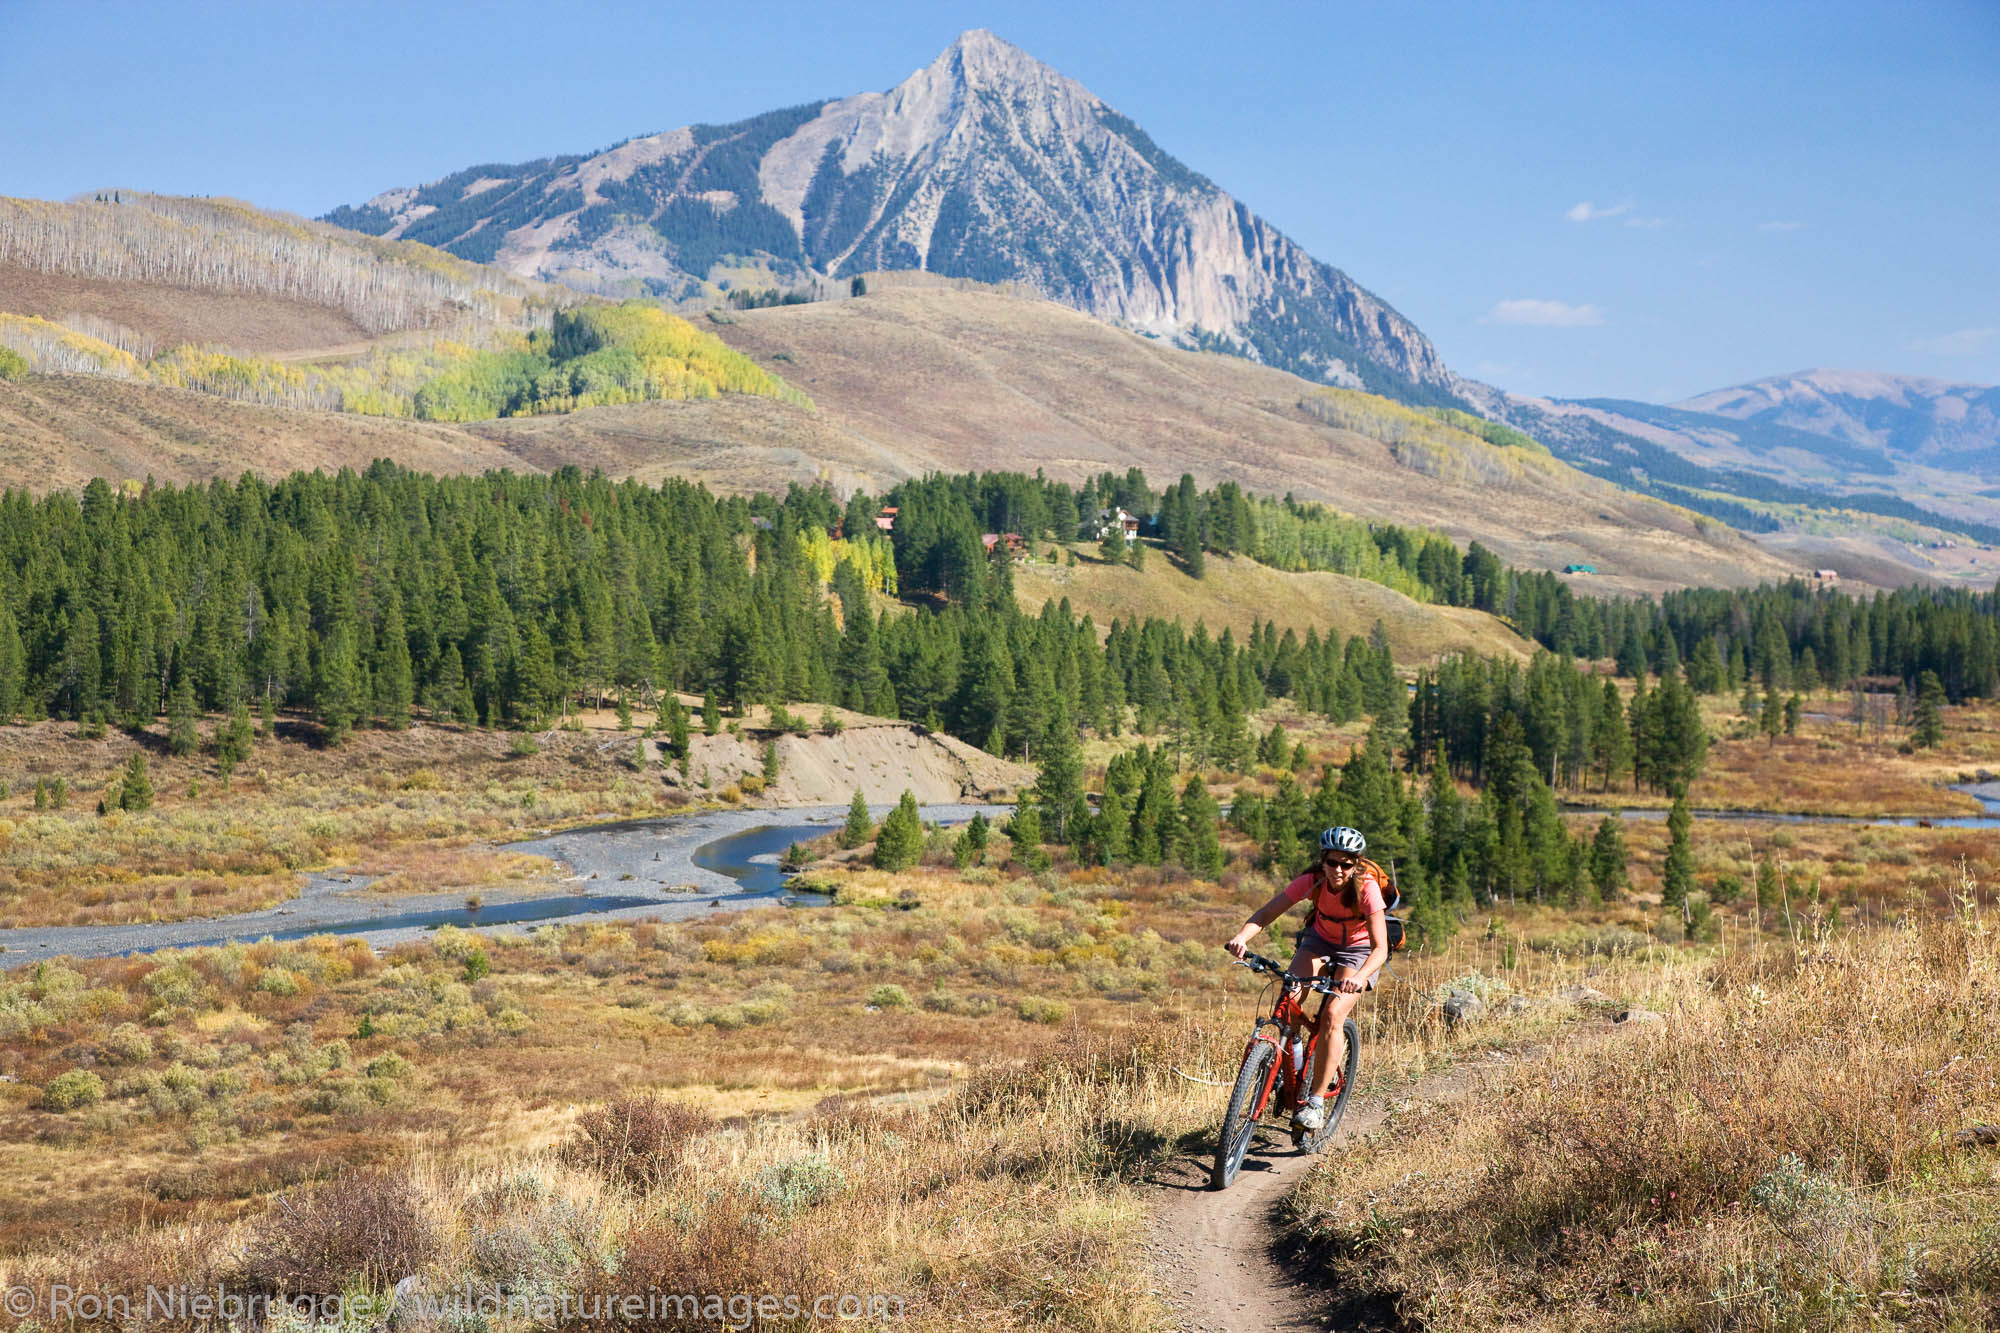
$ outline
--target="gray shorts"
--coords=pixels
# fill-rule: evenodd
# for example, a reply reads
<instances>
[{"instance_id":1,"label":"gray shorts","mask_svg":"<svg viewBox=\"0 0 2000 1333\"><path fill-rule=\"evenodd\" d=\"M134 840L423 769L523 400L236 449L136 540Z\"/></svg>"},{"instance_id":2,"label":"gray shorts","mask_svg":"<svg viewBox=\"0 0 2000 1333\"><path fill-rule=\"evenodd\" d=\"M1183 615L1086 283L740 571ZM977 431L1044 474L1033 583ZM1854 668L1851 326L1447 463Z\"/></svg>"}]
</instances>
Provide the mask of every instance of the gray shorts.
<instances>
[{"instance_id":1,"label":"gray shorts","mask_svg":"<svg viewBox=\"0 0 2000 1333\"><path fill-rule=\"evenodd\" d=\"M1356 971L1366 963L1372 951L1369 945L1343 945L1332 942L1318 932L1316 928L1310 928L1300 933L1294 965L1302 958L1320 957L1330 959L1329 969L1346 968ZM1365 989L1373 989L1376 983L1372 976L1365 985Z\"/></svg>"}]
</instances>

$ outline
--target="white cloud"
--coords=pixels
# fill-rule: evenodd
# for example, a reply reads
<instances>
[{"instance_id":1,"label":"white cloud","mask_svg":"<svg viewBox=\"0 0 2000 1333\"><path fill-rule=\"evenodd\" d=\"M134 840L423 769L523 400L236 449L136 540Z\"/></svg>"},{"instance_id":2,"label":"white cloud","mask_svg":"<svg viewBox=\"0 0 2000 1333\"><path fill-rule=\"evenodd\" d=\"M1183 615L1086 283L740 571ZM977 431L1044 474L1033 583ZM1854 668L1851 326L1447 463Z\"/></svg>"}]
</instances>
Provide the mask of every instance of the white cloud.
<instances>
[{"instance_id":1,"label":"white cloud","mask_svg":"<svg viewBox=\"0 0 2000 1333\"><path fill-rule=\"evenodd\" d=\"M1497 302L1486 317L1488 322L1503 324L1550 327L1582 327L1603 325L1603 312L1598 306L1590 304L1574 305L1555 300L1531 299L1510 299Z\"/></svg>"},{"instance_id":2,"label":"white cloud","mask_svg":"<svg viewBox=\"0 0 2000 1333\"><path fill-rule=\"evenodd\" d=\"M1797 221L1785 221L1776 220L1760 223L1757 229L1761 232L1785 233L1800 230L1804 224Z\"/></svg>"},{"instance_id":3,"label":"white cloud","mask_svg":"<svg viewBox=\"0 0 2000 1333\"><path fill-rule=\"evenodd\" d=\"M1565 213L1566 219L1573 222L1583 223L1620 216L1630 211L1630 204L1622 204L1601 208L1588 201L1578 203Z\"/></svg>"},{"instance_id":4,"label":"white cloud","mask_svg":"<svg viewBox=\"0 0 2000 1333\"><path fill-rule=\"evenodd\" d=\"M1992 342L2000 338L2000 328L1980 327L1958 330L1954 332L1918 341L1912 344L1914 350L1924 354L1945 357L1970 357L1982 354Z\"/></svg>"}]
</instances>

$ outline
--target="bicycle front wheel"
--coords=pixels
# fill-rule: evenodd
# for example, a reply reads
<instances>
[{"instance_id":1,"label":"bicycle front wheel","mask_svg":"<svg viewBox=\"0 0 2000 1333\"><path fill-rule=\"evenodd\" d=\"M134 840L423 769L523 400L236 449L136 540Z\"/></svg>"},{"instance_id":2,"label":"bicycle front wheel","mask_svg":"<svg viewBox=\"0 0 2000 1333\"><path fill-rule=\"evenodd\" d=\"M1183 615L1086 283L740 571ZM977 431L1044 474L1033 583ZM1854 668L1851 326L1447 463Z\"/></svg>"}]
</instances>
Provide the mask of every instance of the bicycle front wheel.
<instances>
[{"instance_id":1,"label":"bicycle front wheel","mask_svg":"<svg viewBox=\"0 0 2000 1333\"><path fill-rule=\"evenodd\" d=\"M1341 1066L1336 1072L1337 1083L1326 1105L1326 1119L1321 1129L1308 1133L1303 1140L1303 1146L1308 1153L1318 1153L1330 1141L1351 1094L1358 1070L1358 1027L1351 1018L1343 1023L1342 1031L1345 1051Z\"/></svg>"},{"instance_id":2,"label":"bicycle front wheel","mask_svg":"<svg viewBox=\"0 0 2000 1333\"><path fill-rule=\"evenodd\" d=\"M1254 1110L1277 1053L1276 1044L1258 1039L1247 1051L1235 1082L1220 1133L1212 1178L1213 1189L1227 1188L1235 1179L1254 1136L1256 1125Z\"/></svg>"}]
</instances>

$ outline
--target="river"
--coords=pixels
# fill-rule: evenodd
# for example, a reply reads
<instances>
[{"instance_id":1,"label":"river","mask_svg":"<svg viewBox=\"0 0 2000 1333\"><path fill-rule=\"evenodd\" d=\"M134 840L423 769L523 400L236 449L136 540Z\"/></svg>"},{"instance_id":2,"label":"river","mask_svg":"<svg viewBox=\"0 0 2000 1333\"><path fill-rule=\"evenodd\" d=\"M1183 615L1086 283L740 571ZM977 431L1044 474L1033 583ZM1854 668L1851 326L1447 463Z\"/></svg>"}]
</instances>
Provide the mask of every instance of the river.
<instances>
[{"instance_id":1,"label":"river","mask_svg":"<svg viewBox=\"0 0 2000 1333\"><path fill-rule=\"evenodd\" d=\"M508 886L479 889L480 907L468 907L465 888L442 893L370 895L365 877L331 871L308 874L302 894L273 908L227 916L162 923L0 929L0 965L55 956L99 957L327 934L355 934L378 946L415 939L446 924L478 929L555 921L603 921L644 918L679 919L788 901L779 860L789 844L824 835L846 818L846 806L774 810L735 810L584 826L509 844L510 850L547 857L566 871L562 883L577 886L571 893L539 896ZM937 804L920 809L927 822L958 823L981 811L993 817L1009 813L1009 807ZM871 811L878 820L894 807Z\"/></svg>"}]
</instances>

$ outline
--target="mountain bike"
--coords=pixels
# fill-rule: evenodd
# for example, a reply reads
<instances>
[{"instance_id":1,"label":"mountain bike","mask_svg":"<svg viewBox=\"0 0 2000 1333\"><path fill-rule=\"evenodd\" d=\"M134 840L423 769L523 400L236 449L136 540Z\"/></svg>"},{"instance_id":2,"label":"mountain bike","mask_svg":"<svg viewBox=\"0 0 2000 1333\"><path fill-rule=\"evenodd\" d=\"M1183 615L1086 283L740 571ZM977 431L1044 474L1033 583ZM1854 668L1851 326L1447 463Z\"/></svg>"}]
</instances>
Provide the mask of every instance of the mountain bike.
<instances>
[{"instance_id":1,"label":"mountain bike","mask_svg":"<svg viewBox=\"0 0 2000 1333\"><path fill-rule=\"evenodd\" d=\"M1246 1047L1221 1129L1212 1179L1214 1189L1227 1188L1235 1180L1262 1118L1268 1110L1284 1116L1300 1108L1309 1091L1317 1034L1302 1001L1308 991L1328 996L1338 988L1333 977L1294 977L1272 960L1250 952L1240 961L1243 966L1277 978L1277 993L1269 1017L1258 1017ZM1318 1153L1332 1137L1358 1072L1358 1028L1351 1018L1343 1023L1346 1057L1327 1093L1325 1122L1317 1132L1291 1127L1293 1143L1307 1153Z\"/></svg>"}]
</instances>

